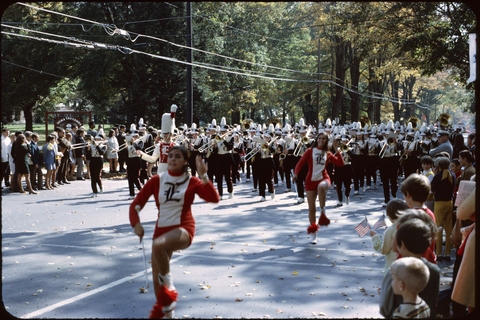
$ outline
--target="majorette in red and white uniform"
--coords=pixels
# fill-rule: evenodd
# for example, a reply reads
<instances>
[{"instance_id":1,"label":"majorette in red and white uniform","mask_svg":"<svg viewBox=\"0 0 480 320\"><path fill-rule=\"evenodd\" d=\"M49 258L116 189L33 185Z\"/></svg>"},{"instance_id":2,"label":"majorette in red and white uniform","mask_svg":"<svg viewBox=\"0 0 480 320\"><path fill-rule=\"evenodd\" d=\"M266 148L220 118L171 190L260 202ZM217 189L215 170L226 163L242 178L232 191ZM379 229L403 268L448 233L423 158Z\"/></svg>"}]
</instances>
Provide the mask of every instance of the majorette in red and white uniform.
<instances>
[{"instance_id":1,"label":"majorette in red and white uniform","mask_svg":"<svg viewBox=\"0 0 480 320\"><path fill-rule=\"evenodd\" d=\"M318 185L321 181L326 180L330 181L330 178L328 174L326 169L329 162L331 162L336 165L341 166L343 165L343 159L341 153L337 153L336 155L329 151L325 151L317 147L312 148L308 148L302 156L297 164L295 168L295 174L298 175L304 165L308 163L308 168L309 168L305 183L305 189L308 191L316 190Z\"/></svg>"},{"instance_id":2,"label":"majorette in red and white uniform","mask_svg":"<svg viewBox=\"0 0 480 320\"><path fill-rule=\"evenodd\" d=\"M175 174L169 171L165 171L155 175L150 179L145 184L131 204L129 210L129 215L131 226L134 227L140 220L139 216L135 207L140 204L140 209L144 207L151 195L153 195L158 209L158 216L153 238L155 238L175 228L182 227L189 233L191 243L195 233L195 222L191 210L191 206L197 193L204 201L216 203L219 202L219 194L210 180L205 185L199 178L191 176L187 171L181 174Z\"/></svg>"}]
</instances>

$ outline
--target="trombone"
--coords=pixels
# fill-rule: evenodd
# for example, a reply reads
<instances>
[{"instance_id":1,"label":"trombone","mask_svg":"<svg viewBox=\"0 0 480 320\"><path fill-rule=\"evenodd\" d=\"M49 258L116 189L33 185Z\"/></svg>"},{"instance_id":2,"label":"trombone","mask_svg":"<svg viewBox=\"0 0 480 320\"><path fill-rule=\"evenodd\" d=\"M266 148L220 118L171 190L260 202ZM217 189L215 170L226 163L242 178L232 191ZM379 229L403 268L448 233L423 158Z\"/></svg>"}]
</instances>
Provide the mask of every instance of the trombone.
<instances>
[{"instance_id":1,"label":"trombone","mask_svg":"<svg viewBox=\"0 0 480 320\"><path fill-rule=\"evenodd\" d=\"M202 153L208 150L213 149L213 147L216 142L216 138L212 139L212 137L210 140L205 143L200 147L198 149L199 152Z\"/></svg>"},{"instance_id":2,"label":"trombone","mask_svg":"<svg viewBox=\"0 0 480 320\"><path fill-rule=\"evenodd\" d=\"M79 149L85 147L86 147L93 142L94 144L98 145L102 143L105 143L105 140L87 140L87 141L83 143L79 143L73 144L71 150Z\"/></svg>"},{"instance_id":3,"label":"trombone","mask_svg":"<svg viewBox=\"0 0 480 320\"><path fill-rule=\"evenodd\" d=\"M311 127L309 127L305 135L298 143L293 153L294 156L299 156L303 145L307 145L310 141L309 134L310 136Z\"/></svg>"},{"instance_id":4,"label":"trombone","mask_svg":"<svg viewBox=\"0 0 480 320\"><path fill-rule=\"evenodd\" d=\"M295 149L294 150L293 155L295 156L299 156L303 145L307 145L310 141L310 139L307 134L299 141Z\"/></svg>"},{"instance_id":5,"label":"trombone","mask_svg":"<svg viewBox=\"0 0 480 320\"><path fill-rule=\"evenodd\" d=\"M384 157L386 151L386 147L389 146L394 145L395 143L395 138L393 137L388 137L387 141L382 147L382 148L379 153L379 157L382 158Z\"/></svg>"},{"instance_id":6,"label":"trombone","mask_svg":"<svg viewBox=\"0 0 480 320\"><path fill-rule=\"evenodd\" d=\"M257 145L256 147L252 149L249 153L245 155L244 160L246 162L250 160L252 158L261 150L266 147L267 148L275 141L278 139L278 136L276 136L267 143L265 143L260 146Z\"/></svg>"}]
</instances>

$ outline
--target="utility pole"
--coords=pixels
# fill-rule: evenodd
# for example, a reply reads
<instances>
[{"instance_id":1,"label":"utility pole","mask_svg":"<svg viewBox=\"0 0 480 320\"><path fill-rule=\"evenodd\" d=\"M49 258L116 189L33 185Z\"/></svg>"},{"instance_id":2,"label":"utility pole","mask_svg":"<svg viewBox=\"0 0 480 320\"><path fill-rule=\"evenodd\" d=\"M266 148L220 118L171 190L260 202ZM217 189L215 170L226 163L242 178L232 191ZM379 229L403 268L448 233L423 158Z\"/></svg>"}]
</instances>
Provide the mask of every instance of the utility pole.
<instances>
[{"instance_id":1,"label":"utility pole","mask_svg":"<svg viewBox=\"0 0 480 320\"><path fill-rule=\"evenodd\" d=\"M319 123L319 114L320 94L320 38L318 41L318 53L317 72L317 81L318 79L317 86L317 99L316 103L315 122L315 129L318 129Z\"/></svg>"},{"instance_id":2,"label":"utility pole","mask_svg":"<svg viewBox=\"0 0 480 320\"><path fill-rule=\"evenodd\" d=\"M193 85L192 66L191 64L193 60L192 53L192 21L191 6L191 2L187 2L186 31L186 42L187 48L186 55L186 59L189 64L187 65L186 80L187 81L186 88L187 99L186 100L186 123L189 128L192 124L193 120Z\"/></svg>"}]
</instances>

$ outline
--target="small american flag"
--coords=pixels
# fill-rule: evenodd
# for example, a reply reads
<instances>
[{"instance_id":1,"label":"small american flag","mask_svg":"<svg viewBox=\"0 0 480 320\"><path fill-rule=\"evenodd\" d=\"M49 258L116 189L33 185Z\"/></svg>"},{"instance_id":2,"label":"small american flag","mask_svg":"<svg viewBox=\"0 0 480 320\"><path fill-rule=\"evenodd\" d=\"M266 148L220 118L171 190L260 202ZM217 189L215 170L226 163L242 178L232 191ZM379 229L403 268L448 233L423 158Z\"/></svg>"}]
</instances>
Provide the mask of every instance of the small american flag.
<instances>
[{"instance_id":1,"label":"small american flag","mask_svg":"<svg viewBox=\"0 0 480 320\"><path fill-rule=\"evenodd\" d=\"M383 216L373 225L373 230L377 230L378 228L385 227L387 226L385 220L385 215L381 215Z\"/></svg>"},{"instance_id":2,"label":"small american flag","mask_svg":"<svg viewBox=\"0 0 480 320\"><path fill-rule=\"evenodd\" d=\"M358 225L355 228L355 230L359 235L361 237L365 236L370 230L370 226L368 222L366 216L363 221Z\"/></svg>"}]
</instances>

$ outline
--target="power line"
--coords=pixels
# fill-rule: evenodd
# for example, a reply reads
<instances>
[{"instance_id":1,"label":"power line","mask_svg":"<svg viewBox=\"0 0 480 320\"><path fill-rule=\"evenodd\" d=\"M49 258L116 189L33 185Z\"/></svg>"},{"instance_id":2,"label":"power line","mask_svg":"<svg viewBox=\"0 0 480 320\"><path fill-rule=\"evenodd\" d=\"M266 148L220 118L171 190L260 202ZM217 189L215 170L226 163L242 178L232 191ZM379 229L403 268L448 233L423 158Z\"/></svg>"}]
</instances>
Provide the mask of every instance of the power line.
<instances>
[{"instance_id":1,"label":"power line","mask_svg":"<svg viewBox=\"0 0 480 320\"><path fill-rule=\"evenodd\" d=\"M248 76L272 80L276 80L296 82L314 82L329 83L340 87L346 90L367 98L386 100L394 103L398 103L404 101L401 99L394 99L383 94L375 93L365 94L361 93L356 90L343 86L331 80L308 80L290 79L283 77L278 77L262 76L258 74L246 73L223 69L228 67L210 65L199 63L189 63L176 59L148 53L120 46L115 46L98 43L95 45L87 42L89 41L66 37L72 40L80 42L85 44L59 43L56 44L63 44L79 48L94 49L108 49L117 50L125 54L138 53L165 60L204 68L216 71L221 71L244 76ZM259 64L218 54L178 44L156 37L125 31L127 30L119 29L114 25L104 24L89 20L45 9L22 3L18 3L38 10L40 10L87 22L95 26L102 26L108 35L121 35L127 40L134 42L139 38L143 37L160 41L182 48L194 50L202 53L209 54L231 60L265 68L270 68L289 72L312 75L312 73ZM331 78L339 80L338 78L326 73L320 73ZM44 39L40 41L55 42L54 40ZM131 34L137 35L132 39ZM21 36L13 33L11 35ZM50 34L54 36L59 36L57 35ZM409 102L407 99L405 103ZM30 37L33 39L36 37Z\"/></svg>"},{"instance_id":2,"label":"power line","mask_svg":"<svg viewBox=\"0 0 480 320\"><path fill-rule=\"evenodd\" d=\"M39 70L34 69L24 66L13 63L2 59L2 63L4 63L12 65L17 67L22 68L35 72L42 74L44 74L55 77L63 79L67 79L68 81L68 77L59 76L57 75L46 72Z\"/></svg>"}]
</instances>

